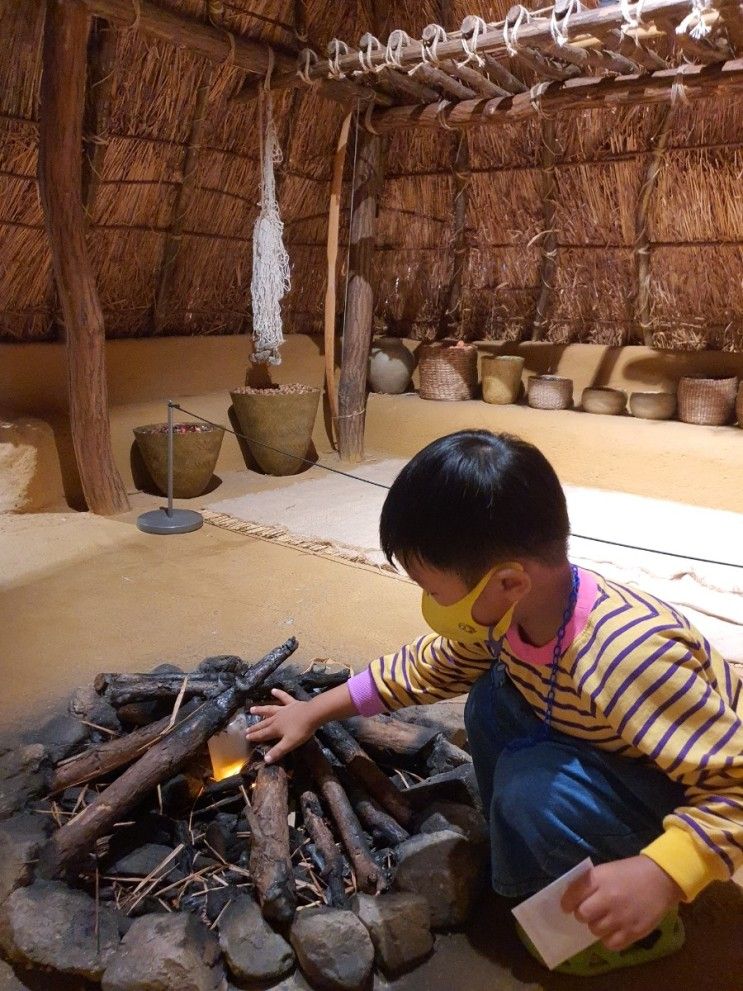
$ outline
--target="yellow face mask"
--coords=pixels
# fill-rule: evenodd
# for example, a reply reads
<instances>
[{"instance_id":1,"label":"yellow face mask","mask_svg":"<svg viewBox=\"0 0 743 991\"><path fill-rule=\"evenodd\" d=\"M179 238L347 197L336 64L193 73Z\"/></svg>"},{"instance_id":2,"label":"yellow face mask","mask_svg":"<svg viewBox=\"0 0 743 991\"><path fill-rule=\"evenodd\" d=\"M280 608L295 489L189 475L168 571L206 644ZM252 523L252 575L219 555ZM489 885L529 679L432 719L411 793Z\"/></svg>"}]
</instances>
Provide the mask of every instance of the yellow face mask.
<instances>
[{"instance_id":1,"label":"yellow face mask","mask_svg":"<svg viewBox=\"0 0 743 991\"><path fill-rule=\"evenodd\" d=\"M468 644L500 640L504 636L511 624L515 607L511 606L498 622L490 626L483 625L474 619L472 612L475 603L494 574L506 567L522 570L520 565L514 563L506 565L499 565L490 570L471 591L458 601L446 606L440 604L428 593L424 592L422 596L422 610L423 618L432 630L448 639Z\"/></svg>"}]
</instances>

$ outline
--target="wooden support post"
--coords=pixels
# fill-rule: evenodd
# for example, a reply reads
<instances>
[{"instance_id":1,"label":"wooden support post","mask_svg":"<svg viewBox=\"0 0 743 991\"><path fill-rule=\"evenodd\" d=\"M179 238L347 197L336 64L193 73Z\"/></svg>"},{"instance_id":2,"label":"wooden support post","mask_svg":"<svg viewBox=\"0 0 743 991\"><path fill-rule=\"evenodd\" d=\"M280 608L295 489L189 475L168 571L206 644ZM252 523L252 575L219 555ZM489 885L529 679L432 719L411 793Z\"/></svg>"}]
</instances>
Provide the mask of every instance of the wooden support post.
<instances>
[{"instance_id":1,"label":"wooden support post","mask_svg":"<svg viewBox=\"0 0 743 991\"><path fill-rule=\"evenodd\" d=\"M557 263L557 232L555 228L556 198L557 182L555 166L557 140L554 118L545 118L542 123L541 136L541 164L544 185L543 200L543 221L542 256L539 279L540 283L539 294L536 303L531 335L531 341L542 340L548 324L550 306L553 298L553 286Z\"/></svg>"},{"instance_id":2,"label":"wooden support post","mask_svg":"<svg viewBox=\"0 0 743 991\"><path fill-rule=\"evenodd\" d=\"M448 337L460 334L463 327L463 283L469 255L466 228L468 204L468 188L470 181L468 135L461 131L456 138L457 144L452 168L454 179L453 224L451 243L451 252L453 264L443 321L444 336Z\"/></svg>"},{"instance_id":3,"label":"wooden support post","mask_svg":"<svg viewBox=\"0 0 743 991\"><path fill-rule=\"evenodd\" d=\"M83 492L89 509L96 514L111 515L129 510L127 494L113 458L108 415L108 398L105 368L105 337L104 322L85 239L86 226L82 195L82 123L85 99L86 51L90 17L85 6L76 0L48 0L44 32L40 114L38 179L59 298L65 322L69 404L72 439Z\"/></svg>"},{"instance_id":4,"label":"wooden support post","mask_svg":"<svg viewBox=\"0 0 743 991\"><path fill-rule=\"evenodd\" d=\"M349 274L339 387L339 412L337 426L339 453L342 460L357 462L362 459L366 400L367 366L372 333L373 293L371 284L377 209L377 201L383 181L383 143L379 136L365 132L358 134L356 180L353 192L353 210L351 215Z\"/></svg>"},{"instance_id":5,"label":"wooden support post","mask_svg":"<svg viewBox=\"0 0 743 991\"><path fill-rule=\"evenodd\" d=\"M170 229L166 237L159 277L157 295L154 307L153 319L156 335L162 331L166 316L167 301L170 294L176 267L175 263L181 246L183 228L191 190L194 184L197 164L204 124L207 117L207 103L214 71L211 65L205 65L197 88L191 126L183 161L181 182L177 192L171 219Z\"/></svg>"},{"instance_id":6,"label":"wooden support post","mask_svg":"<svg viewBox=\"0 0 743 991\"><path fill-rule=\"evenodd\" d=\"M87 218L91 221L96 196L99 186L108 145L107 135L113 89L117 40L117 32L113 25L102 19L93 18L88 44L88 82L83 127L85 156L83 162L82 185L82 196Z\"/></svg>"},{"instance_id":7,"label":"wooden support post","mask_svg":"<svg viewBox=\"0 0 743 991\"><path fill-rule=\"evenodd\" d=\"M670 105L663 109L658 128L652 140L652 153L648 161L639 194L635 215L634 258L637 284L635 306L635 318L637 337L648 347L653 347L653 336L650 300L650 240L648 231L649 219L649 209L653 190L657 181L664 152L669 141L674 107Z\"/></svg>"}]
</instances>

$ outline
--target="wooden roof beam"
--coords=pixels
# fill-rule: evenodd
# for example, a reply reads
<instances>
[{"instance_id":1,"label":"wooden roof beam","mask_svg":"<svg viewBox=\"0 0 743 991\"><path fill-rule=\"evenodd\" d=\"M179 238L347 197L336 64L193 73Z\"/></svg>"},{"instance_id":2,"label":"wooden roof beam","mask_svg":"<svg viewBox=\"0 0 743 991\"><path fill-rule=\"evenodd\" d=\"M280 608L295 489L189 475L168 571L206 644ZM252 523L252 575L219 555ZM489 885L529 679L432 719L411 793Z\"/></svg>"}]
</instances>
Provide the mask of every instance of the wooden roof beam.
<instances>
[{"instance_id":1,"label":"wooden roof beam","mask_svg":"<svg viewBox=\"0 0 743 991\"><path fill-rule=\"evenodd\" d=\"M579 39L591 39L611 30L620 31L624 23L619 3L580 11L572 15L565 33L569 42L578 43ZM691 10L690 0L646 0L642 12L643 20L651 26L647 29L639 28L634 33L641 42L646 37L658 37L660 33L651 23L658 18L669 18L673 23L680 22ZM528 49L552 42L548 19L538 18L523 23L518 33L518 46ZM503 25L487 25L487 30L478 37L477 54L506 55L506 48L503 38ZM454 32L437 46L437 55L440 60L459 58L462 53L461 32ZM411 67L421 61L421 45L419 41L412 41L400 51L401 67ZM716 20L718 12L728 7L740 8L740 0L712 0L711 6L701 15L707 20ZM309 69L310 79L324 80L328 77L330 67L328 61L320 61ZM272 80L272 86L278 89L297 85L296 74L278 75ZM344 73L354 72L358 61L353 57L339 59L338 69ZM372 65L384 64L384 52L371 54ZM116 0L123 3L129 0Z\"/></svg>"},{"instance_id":2,"label":"wooden roof beam","mask_svg":"<svg viewBox=\"0 0 743 991\"><path fill-rule=\"evenodd\" d=\"M618 77L581 77L553 83L507 98L463 101L442 109L440 105L395 107L373 113L370 126L379 134L403 127L435 127L445 125L450 128L473 126L526 119L542 112L572 111L597 107L664 104L682 94L685 100L743 91L743 58L705 66L689 64L652 73Z\"/></svg>"}]
</instances>

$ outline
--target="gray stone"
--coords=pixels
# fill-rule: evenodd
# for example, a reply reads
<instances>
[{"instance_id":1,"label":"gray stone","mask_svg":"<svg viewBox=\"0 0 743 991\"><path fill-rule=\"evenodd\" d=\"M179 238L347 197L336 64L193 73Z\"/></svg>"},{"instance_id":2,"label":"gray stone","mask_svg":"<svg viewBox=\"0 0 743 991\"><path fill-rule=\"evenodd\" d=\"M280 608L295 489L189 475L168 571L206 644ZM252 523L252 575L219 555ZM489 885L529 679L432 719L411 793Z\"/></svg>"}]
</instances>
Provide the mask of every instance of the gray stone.
<instances>
[{"instance_id":1,"label":"gray stone","mask_svg":"<svg viewBox=\"0 0 743 991\"><path fill-rule=\"evenodd\" d=\"M133 923L107 967L102 980L102 991L226 991L226 980L219 958L219 948L216 938L198 919L186 913L142 916Z\"/></svg>"},{"instance_id":2,"label":"gray stone","mask_svg":"<svg viewBox=\"0 0 743 991\"><path fill-rule=\"evenodd\" d=\"M489 833L486 821L481 812L468 805L452 802L434 802L419 814L418 832L425 833L435 832L441 829L451 829L461 832L469 840L475 843L482 843L487 844L489 840Z\"/></svg>"},{"instance_id":3,"label":"gray stone","mask_svg":"<svg viewBox=\"0 0 743 991\"><path fill-rule=\"evenodd\" d=\"M357 991L368 986L373 971L374 949L369 932L353 912L325 907L303 909L298 912L291 927L290 939L302 971L313 986L331 991Z\"/></svg>"},{"instance_id":4,"label":"gray stone","mask_svg":"<svg viewBox=\"0 0 743 991\"><path fill-rule=\"evenodd\" d=\"M425 763L427 772L431 775L444 773L455 769L460 766L472 763L471 756L464 750L453 744L441 734L437 734L426 748Z\"/></svg>"},{"instance_id":5,"label":"gray stone","mask_svg":"<svg viewBox=\"0 0 743 991\"><path fill-rule=\"evenodd\" d=\"M414 836L400 844L395 851L398 862L393 882L394 889L422 895L426 898L431 909L431 924L434 929L447 929L461 927L466 922L476 898L487 880L487 845L471 843L459 831L443 830L429 834Z\"/></svg>"},{"instance_id":6,"label":"gray stone","mask_svg":"<svg viewBox=\"0 0 743 991\"><path fill-rule=\"evenodd\" d=\"M98 694L92 684L77 689L71 698L68 708L70 715L102 727L119 732L121 727L116 711L104 697Z\"/></svg>"},{"instance_id":7,"label":"gray stone","mask_svg":"<svg viewBox=\"0 0 743 991\"><path fill-rule=\"evenodd\" d=\"M352 907L369 931L375 950L375 962L390 978L408 970L427 957L432 950L434 943L431 931L431 913L427 899L420 895L400 892L384 894L377 897L359 893L352 899Z\"/></svg>"},{"instance_id":8,"label":"gray stone","mask_svg":"<svg viewBox=\"0 0 743 991\"><path fill-rule=\"evenodd\" d=\"M11 966L4 961L0 959L0 991L29 991L27 985L23 984L16 975Z\"/></svg>"},{"instance_id":9,"label":"gray stone","mask_svg":"<svg viewBox=\"0 0 743 991\"><path fill-rule=\"evenodd\" d=\"M248 895L242 895L226 909L219 922L219 941L228 970L237 981L274 981L290 973L294 966L294 953L286 940L272 929L265 920L257 903Z\"/></svg>"},{"instance_id":10,"label":"gray stone","mask_svg":"<svg viewBox=\"0 0 743 991\"><path fill-rule=\"evenodd\" d=\"M185 674L184 670L177 665L167 662L158 665L153 668L151 672L153 674L170 674L181 675Z\"/></svg>"},{"instance_id":11,"label":"gray stone","mask_svg":"<svg viewBox=\"0 0 743 991\"><path fill-rule=\"evenodd\" d=\"M461 748L467 747L467 736L464 719L465 699L460 700L452 699L431 704L407 707L395 711L394 717L410 723L436 728L453 744Z\"/></svg>"},{"instance_id":12,"label":"gray stone","mask_svg":"<svg viewBox=\"0 0 743 991\"><path fill-rule=\"evenodd\" d=\"M5 819L24 808L30 801L38 797L45 790L44 767L47 757L45 749L41 744L32 744L8 751L0 759L0 820Z\"/></svg>"},{"instance_id":13,"label":"gray stone","mask_svg":"<svg viewBox=\"0 0 743 991\"><path fill-rule=\"evenodd\" d=\"M76 718L67 714L61 714L54 717L46 723L38 733L34 734L34 742L42 744L45 748L51 760L55 763L64 759L88 740L89 736L89 729Z\"/></svg>"},{"instance_id":14,"label":"gray stone","mask_svg":"<svg viewBox=\"0 0 743 991\"><path fill-rule=\"evenodd\" d=\"M419 810L429 807L432 803L444 801L466 804L477 809L481 807L480 797L474 770L472 764L465 764L447 772L434 775L408 788L405 793L413 808Z\"/></svg>"},{"instance_id":15,"label":"gray stone","mask_svg":"<svg viewBox=\"0 0 743 991\"><path fill-rule=\"evenodd\" d=\"M40 848L46 840L49 823L44 816L29 814L20 814L0 823L0 903L4 902L11 892L18 887L30 884L32 879L32 871L31 862L36 859Z\"/></svg>"},{"instance_id":16,"label":"gray stone","mask_svg":"<svg viewBox=\"0 0 743 991\"><path fill-rule=\"evenodd\" d=\"M116 951L119 941L119 930L116 913L101 905L96 913L95 901L83 892L71 889L62 883L37 881L32 886L17 888L0 908L0 946L12 962L56 970L61 973L99 980L108 962Z\"/></svg>"},{"instance_id":17,"label":"gray stone","mask_svg":"<svg viewBox=\"0 0 743 991\"><path fill-rule=\"evenodd\" d=\"M158 868L173 851L171 847L155 843L150 843L138 848L117 860L110 869L110 873L121 876L136 877L146 877ZM159 872L159 876L169 878L174 881L183 878L185 874L176 867L174 858Z\"/></svg>"}]
</instances>

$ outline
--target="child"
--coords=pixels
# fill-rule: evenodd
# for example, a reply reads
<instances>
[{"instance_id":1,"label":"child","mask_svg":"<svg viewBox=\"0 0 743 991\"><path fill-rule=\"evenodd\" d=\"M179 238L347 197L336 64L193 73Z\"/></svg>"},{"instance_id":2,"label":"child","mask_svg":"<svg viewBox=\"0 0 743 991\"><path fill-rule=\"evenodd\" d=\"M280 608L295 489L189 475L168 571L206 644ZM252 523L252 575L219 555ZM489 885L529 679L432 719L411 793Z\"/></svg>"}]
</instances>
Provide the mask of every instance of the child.
<instances>
[{"instance_id":1,"label":"child","mask_svg":"<svg viewBox=\"0 0 743 991\"><path fill-rule=\"evenodd\" d=\"M472 429L441 438L416 455L395 480L381 512L381 545L391 563L394 557L423 590L422 616L435 632L371 663L367 670L307 703L275 690L280 705L253 708L264 719L249 734L251 742L278 740L265 759L276 760L305 740L326 721L437 701L469 691L465 717L473 761L490 831L493 890L523 900L589 856L597 866L566 892L562 907L587 924L600 942L559 969L592 974L662 956L684 943L677 903L693 899L712 879L727 879L743 859L743 701L738 676L684 616L655 598L570 565L567 555L569 522L564 494L553 468L535 447L514 437Z\"/></svg>"}]
</instances>

